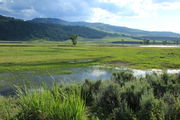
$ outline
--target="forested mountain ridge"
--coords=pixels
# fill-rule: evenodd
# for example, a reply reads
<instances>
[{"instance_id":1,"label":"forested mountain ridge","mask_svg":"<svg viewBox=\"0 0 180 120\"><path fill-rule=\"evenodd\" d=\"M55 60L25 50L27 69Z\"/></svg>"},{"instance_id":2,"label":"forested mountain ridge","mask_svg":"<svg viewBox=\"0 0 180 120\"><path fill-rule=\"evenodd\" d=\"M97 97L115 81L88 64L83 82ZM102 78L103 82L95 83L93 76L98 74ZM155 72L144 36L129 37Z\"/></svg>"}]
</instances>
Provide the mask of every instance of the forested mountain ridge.
<instances>
[{"instance_id":1,"label":"forested mountain ridge","mask_svg":"<svg viewBox=\"0 0 180 120\"><path fill-rule=\"evenodd\" d=\"M77 34L82 37L87 38L102 38L108 36L117 36L117 34L113 34L100 31L92 29L87 27L81 26L71 26L63 25L38 23L29 21L26 21L9 17L7 17L0 15L0 40L17 41L25 41L35 39L44 39L57 41L61 41L69 39L69 37L73 34Z\"/></svg>"},{"instance_id":2,"label":"forested mountain ridge","mask_svg":"<svg viewBox=\"0 0 180 120\"><path fill-rule=\"evenodd\" d=\"M162 41L166 40L171 41L180 41L180 34L171 32L154 32L146 31L124 27L114 26L106 24L100 23L77 22L70 22L59 19L53 18L36 18L32 20L25 21L20 19L16 19L11 17L7 17L0 15L0 40L13 41L25 41L37 39L43 39L55 41L61 41L68 40L72 34L77 34L82 37L86 38L95 39L100 39L106 37L116 37L129 38L141 40L147 39L152 40L158 40Z\"/></svg>"},{"instance_id":3,"label":"forested mountain ridge","mask_svg":"<svg viewBox=\"0 0 180 120\"><path fill-rule=\"evenodd\" d=\"M55 18L36 18L32 20L31 21L39 23L54 24L70 25L77 26L84 26L97 29L105 31L117 32L119 33L131 35L146 36L161 36L176 37L180 37L180 34L171 32L165 32L151 31L147 31L136 29L129 28L127 27L115 26L107 24L100 23L96 23L80 22L70 22L63 20Z\"/></svg>"}]
</instances>

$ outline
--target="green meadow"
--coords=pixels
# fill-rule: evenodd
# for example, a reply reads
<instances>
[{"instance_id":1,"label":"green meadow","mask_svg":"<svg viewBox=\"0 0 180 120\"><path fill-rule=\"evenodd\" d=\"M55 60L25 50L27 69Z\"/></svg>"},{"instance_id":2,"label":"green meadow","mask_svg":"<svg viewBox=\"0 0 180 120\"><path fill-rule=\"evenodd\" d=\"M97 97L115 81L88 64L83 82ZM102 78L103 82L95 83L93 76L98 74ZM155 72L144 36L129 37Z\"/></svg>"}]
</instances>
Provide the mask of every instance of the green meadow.
<instances>
[{"instance_id":1,"label":"green meadow","mask_svg":"<svg viewBox=\"0 0 180 120\"><path fill-rule=\"evenodd\" d=\"M13 71L36 70L45 70L57 68L77 67L80 66L99 65L122 66L129 68L144 69L150 69L154 68L159 69L170 69L168 68L179 69L180 67L180 47L156 48L135 47L131 47L100 45L87 45L81 44L73 47L69 44L63 44L56 42L58 43L37 44L33 43L29 44L9 43L1 43L0 48L0 72Z\"/></svg>"}]
</instances>

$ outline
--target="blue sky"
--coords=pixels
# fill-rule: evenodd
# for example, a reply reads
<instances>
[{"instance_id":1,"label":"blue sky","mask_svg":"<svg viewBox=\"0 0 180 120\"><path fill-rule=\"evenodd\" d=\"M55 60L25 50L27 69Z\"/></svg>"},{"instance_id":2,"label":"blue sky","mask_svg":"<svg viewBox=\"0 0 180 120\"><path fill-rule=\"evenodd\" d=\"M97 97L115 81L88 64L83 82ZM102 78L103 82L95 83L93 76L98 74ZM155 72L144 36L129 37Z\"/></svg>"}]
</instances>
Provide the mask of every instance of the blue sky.
<instances>
[{"instance_id":1,"label":"blue sky","mask_svg":"<svg viewBox=\"0 0 180 120\"><path fill-rule=\"evenodd\" d=\"M70 21L79 21L96 22L100 22L120 26L124 26L132 28L136 28L145 30L154 31L171 31L175 32L180 33L180 0L0 0L0 14L3 15L10 16L27 20L38 17L44 17L59 18L64 19Z\"/></svg>"}]
</instances>

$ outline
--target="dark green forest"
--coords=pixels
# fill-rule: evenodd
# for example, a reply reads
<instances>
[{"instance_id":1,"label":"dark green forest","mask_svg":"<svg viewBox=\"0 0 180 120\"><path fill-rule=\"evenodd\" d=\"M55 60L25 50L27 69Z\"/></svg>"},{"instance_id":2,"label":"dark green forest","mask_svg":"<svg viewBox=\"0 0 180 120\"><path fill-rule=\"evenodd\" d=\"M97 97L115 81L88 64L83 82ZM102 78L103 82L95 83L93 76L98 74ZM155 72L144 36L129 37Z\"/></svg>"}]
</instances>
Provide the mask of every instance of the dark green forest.
<instances>
[{"instance_id":1,"label":"dark green forest","mask_svg":"<svg viewBox=\"0 0 180 120\"><path fill-rule=\"evenodd\" d=\"M49 40L58 41L68 40L69 38L72 34L76 34L82 37L87 38L102 38L106 36L117 36L114 34L106 33L104 32L95 30L90 28L79 26L72 26L60 25L50 24L36 23L28 21L25 21L8 17L0 16L0 40L17 41L25 41L35 39L45 39Z\"/></svg>"},{"instance_id":2,"label":"dark green forest","mask_svg":"<svg viewBox=\"0 0 180 120\"><path fill-rule=\"evenodd\" d=\"M143 40L143 39L156 40L163 41L161 40L166 40L171 41L176 40L180 41L180 34L171 32L163 32L151 31L147 31L136 29L129 28L125 27L109 25L110 24L97 23L79 22L70 22L59 19L53 18L36 18L30 21L32 21L38 23L55 24L66 25L79 26L83 26L91 28L102 31L111 32L119 34L119 36L124 37L136 39Z\"/></svg>"}]
</instances>

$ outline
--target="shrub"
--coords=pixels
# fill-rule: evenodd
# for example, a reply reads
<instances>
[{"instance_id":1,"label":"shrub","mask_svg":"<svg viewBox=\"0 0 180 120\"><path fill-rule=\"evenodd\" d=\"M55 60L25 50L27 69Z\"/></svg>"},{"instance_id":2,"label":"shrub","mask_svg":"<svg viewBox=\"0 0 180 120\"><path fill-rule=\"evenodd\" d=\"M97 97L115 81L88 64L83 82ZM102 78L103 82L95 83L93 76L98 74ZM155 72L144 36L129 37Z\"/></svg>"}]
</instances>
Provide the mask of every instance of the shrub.
<instances>
[{"instance_id":1,"label":"shrub","mask_svg":"<svg viewBox=\"0 0 180 120\"><path fill-rule=\"evenodd\" d=\"M126 84L122 87L121 94L121 98L127 102L128 107L134 111L135 112L139 111L140 107L140 103L141 97L144 93L148 92L152 92L152 90L148 82L146 81L148 80L142 79L138 79L133 81L132 81L125 83Z\"/></svg>"},{"instance_id":2,"label":"shrub","mask_svg":"<svg viewBox=\"0 0 180 120\"><path fill-rule=\"evenodd\" d=\"M127 101L121 101L120 106L120 107L116 109L114 113L115 114L114 117L115 115L114 120L136 120L137 119L136 114L133 113L133 112L128 106L126 102Z\"/></svg>"},{"instance_id":3,"label":"shrub","mask_svg":"<svg viewBox=\"0 0 180 120\"><path fill-rule=\"evenodd\" d=\"M164 84L167 85L169 81L170 76L165 72L161 75L161 78Z\"/></svg>"},{"instance_id":4,"label":"shrub","mask_svg":"<svg viewBox=\"0 0 180 120\"><path fill-rule=\"evenodd\" d=\"M148 93L142 96L141 104L141 108L140 112L139 117L140 120L163 120L165 119L165 115L164 108L165 110L165 105L163 101L159 99L155 99L153 95Z\"/></svg>"},{"instance_id":5,"label":"shrub","mask_svg":"<svg viewBox=\"0 0 180 120\"><path fill-rule=\"evenodd\" d=\"M154 93L155 97L159 98L163 97L166 92L170 92L172 94L176 96L180 93L180 91L179 93L180 89L178 81L178 74L176 75L172 75L165 73L161 74L163 75L158 76L157 74L147 75L146 76L147 81L149 82L154 91Z\"/></svg>"},{"instance_id":6,"label":"shrub","mask_svg":"<svg viewBox=\"0 0 180 120\"><path fill-rule=\"evenodd\" d=\"M94 107L94 111L97 116L101 119L105 119L109 117L110 117L111 114L113 114L116 108L120 107L121 100L120 97L119 89L119 85L113 84L110 85L103 89L104 90L100 93L95 102L96 102Z\"/></svg>"},{"instance_id":7,"label":"shrub","mask_svg":"<svg viewBox=\"0 0 180 120\"><path fill-rule=\"evenodd\" d=\"M121 94L121 97L125 100L127 101L127 105L134 111L138 111L140 108L140 101L142 93L141 91L135 92L133 87L129 89L125 92Z\"/></svg>"},{"instance_id":8,"label":"shrub","mask_svg":"<svg viewBox=\"0 0 180 120\"><path fill-rule=\"evenodd\" d=\"M81 96L85 102L87 106L88 106L92 105L95 99L96 94L97 94L100 89L101 83L101 81L99 80L95 82L93 82L89 80L85 80L85 83L82 85L81 90Z\"/></svg>"},{"instance_id":9,"label":"shrub","mask_svg":"<svg viewBox=\"0 0 180 120\"><path fill-rule=\"evenodd\" d=\"M175 80L177 84L180 84L180 73L175 76Z\"/></svg>"},{"instance_id":10,"label":"shrub","mask_svg":"<svg viewBox=\"0 0 180 120\"><path fill-rule=\"evenodd\" d=\"M113 73L112 76L111 80L116 83L117 83L121 86L123 86L125 83L126 82L136 79L135 78L133 75L132 71L118 71L120 72Z\"/></svg>"},{"instance_id":11,"label":"shrub","mask_svg":"<svg viewBox=\"0 0 180 120\"><path fill-rule=\"evenodd\" d=\"M161 83L161 80L159 76L157 75L159 74L153 73L151 74L146 74L146 77L145 77L149 84L152 86L156 85Z\"/></svg>"},{"instance_id":12,"label":"shrub","mask_svg":"<svg viewBox=\"0 0 180 120\"><path fill-rule=\"evenodd\" d=\"M166 93L163 97L162 99L163 99L166 104L166 108L165 111L166 111L165 115L165 119L168 120L179 120L180 118L180 103L179 105L180 101L179 103L179 98L177 98L171 94L170 93Z\"/></svg>"}]
</instances>

